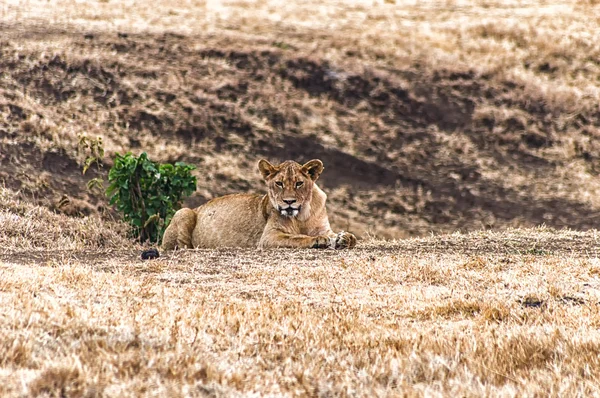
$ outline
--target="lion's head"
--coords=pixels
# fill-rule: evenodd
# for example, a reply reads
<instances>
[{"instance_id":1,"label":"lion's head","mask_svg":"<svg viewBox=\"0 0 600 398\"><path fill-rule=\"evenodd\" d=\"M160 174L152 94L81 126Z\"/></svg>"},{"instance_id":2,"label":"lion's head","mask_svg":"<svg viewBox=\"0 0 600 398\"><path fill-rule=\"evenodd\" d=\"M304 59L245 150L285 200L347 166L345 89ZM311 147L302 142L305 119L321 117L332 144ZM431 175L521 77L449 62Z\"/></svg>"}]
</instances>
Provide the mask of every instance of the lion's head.
<instances>
[{"instance_id":1,"label":"lion's head","mask_svg":"<svg viewBox=\"0 0 600 398\"><path fill-rule=\"evenodd\" d=\"M323 164L320 160L316 159L311 160L303 165L301 165L294 161L286 161L276 166L263 159L258 162L258 167L268 187L268 195L271 203L278 213L286 217L298 217L303 218L310 213L310 205L314 183L318 179L324 168Z\"/></svg>"}]
</instances>

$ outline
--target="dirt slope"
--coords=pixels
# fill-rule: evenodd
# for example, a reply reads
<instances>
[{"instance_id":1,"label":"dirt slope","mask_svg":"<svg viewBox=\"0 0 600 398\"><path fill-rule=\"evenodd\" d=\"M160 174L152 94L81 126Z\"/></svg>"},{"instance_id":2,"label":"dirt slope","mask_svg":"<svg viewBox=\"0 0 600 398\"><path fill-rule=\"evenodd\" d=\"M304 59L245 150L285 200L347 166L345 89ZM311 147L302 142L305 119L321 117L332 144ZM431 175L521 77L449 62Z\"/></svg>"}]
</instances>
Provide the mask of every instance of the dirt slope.
<instances>
[{"instance_id":1,"label":"dirt slope","mask_svg":"<svg viewBox=\"0 0 600 398\"><path fill-rule=\"evenodd\" d=\"M274 160L322 158L327 166L321 182L329 195L334 227L387 237L400 237L446 231L538 225L583 229L596 228L600 220L596 172L600 113L595 98L581 90L598 86L598 43L577 41L580 51L569 59L561 48L544 48L536 41L544 25L532 16L523 23L531 29L511 36L511 26L502 15L489 22L468 19L471 27L449 29L442 24L469 15L459 9L432 18L435 32L461 36L466 45L447 38L448 52L458 54L456 62L443 62L433 44L423 42L424 52L398 56L402 43L381 46L375 38L362 40L361 31L274 25L266 22L244 25L235 16L208 32L173 33L178 29L138 32L134 29L86 29L84 25L49 24L42 26L23 17L18 24L4 24L0 53L0 181L31 199L67 214L103 213L107 205L104 196L87 192L84 183L96 174L81 176L81 154L76 153L78 135L103 136L109 155L117 151L147 152L158 161L186 161L198 165L198 192L186 202L193 207L215 196L240 191L259 191L263 189L254 165L261 156ZM503 69L496 65L483 66L468 47L490 42L511 44L513 64ZM573 7L569 18L556 25L548 41L572 29L586 10ZM419 20L424 10L410 8L407 14L388 21ZM363 9L367 16L385 14L386 8ZM517 63L520 72L529 73L529 81L515 73ZM111 163L109 158L99 175L105 175ZM600 36L590 28L591 39ZM418 35L409 43L418 45ZM269 33L259 35L259 27ZM474 4L471 11L482 11Z\"/></svg>"}]
</instances>

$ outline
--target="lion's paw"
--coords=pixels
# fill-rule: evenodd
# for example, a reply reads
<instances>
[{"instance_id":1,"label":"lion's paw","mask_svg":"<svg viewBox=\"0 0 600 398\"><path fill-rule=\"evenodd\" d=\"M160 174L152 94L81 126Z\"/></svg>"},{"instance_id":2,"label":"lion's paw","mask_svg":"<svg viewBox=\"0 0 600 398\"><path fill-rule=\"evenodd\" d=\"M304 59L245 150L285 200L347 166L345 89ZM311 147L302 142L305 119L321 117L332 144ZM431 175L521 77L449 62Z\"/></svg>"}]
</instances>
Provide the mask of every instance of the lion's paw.
<instances>
[{"instance_id":1,"label":"lion's paw","mask_svg":"<svg viewBox=\"0 0 600 398\"><path fill-rule=\"evenodd\" d=\"M317 236L314 238L314 242L312 246L314 248L329 248L333 247L332 243L335 244L335 241L331 242L333 241L331 240L336 238L331 238L326 236L320 235L321 236Z\"/></svg>"},{"instance_id":2,"label":"lion's paw","mask_svg":"<svg viewBox=\"0 0 600 398\"><path fill-rule=\"evenodd\" d=\"M353 248L356 244L357 242L357 238L351 233L343 231L340 231L335 238L335 249Z\"/></svg>"}]
</instances>

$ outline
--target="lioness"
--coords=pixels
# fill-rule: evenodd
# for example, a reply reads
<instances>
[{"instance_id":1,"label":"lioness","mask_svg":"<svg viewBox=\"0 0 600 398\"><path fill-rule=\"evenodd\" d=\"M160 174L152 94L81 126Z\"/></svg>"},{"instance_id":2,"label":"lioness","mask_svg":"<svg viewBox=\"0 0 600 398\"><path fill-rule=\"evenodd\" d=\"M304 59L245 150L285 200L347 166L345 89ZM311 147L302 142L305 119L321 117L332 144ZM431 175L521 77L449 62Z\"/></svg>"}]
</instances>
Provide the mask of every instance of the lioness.
<instances>
[{"instance_id":1,"label":"lioness","mask_svg":"<svg viewBox=\"0 0 600 398\"><path fill-rule=\"evenodd\" d=\"M258 167L268 188L268 193L264 195L254 194L235 194L216 198L195 209L183 208L176 212L164 234L162 248L168 250L179 248L250 247L331 248L353 248L357 240L353 234L346 232L335 233L331 230L325 206L327 196L315 183L324 169L322 161L314 159L302 165L292 161L286 161L276 166L263 159L258 162Z\"/></svg>"}]
</instances>

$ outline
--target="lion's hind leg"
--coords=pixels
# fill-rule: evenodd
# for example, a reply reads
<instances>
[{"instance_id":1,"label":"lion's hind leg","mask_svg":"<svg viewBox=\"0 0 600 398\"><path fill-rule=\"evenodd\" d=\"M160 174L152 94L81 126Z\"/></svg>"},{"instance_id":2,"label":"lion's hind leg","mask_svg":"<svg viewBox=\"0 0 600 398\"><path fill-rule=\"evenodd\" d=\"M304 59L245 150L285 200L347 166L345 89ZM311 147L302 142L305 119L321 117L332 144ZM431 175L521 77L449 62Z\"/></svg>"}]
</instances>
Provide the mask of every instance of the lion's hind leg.
<instances>
[{"instance_id":1,"label":"lion's hind leg","mask_svg":"<svg viewBox=\"0 0 600 398\"><path fill-rule=\"evenodd\" d=\"M173 217L163 236L162 247L163 250L170 250L188 248L193 248L192 243L192 234L196 224L196 218L197 216L195 211L189 208L184 208L177 211Z\"/></svg>"}]
</instances>

